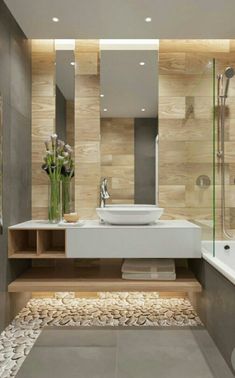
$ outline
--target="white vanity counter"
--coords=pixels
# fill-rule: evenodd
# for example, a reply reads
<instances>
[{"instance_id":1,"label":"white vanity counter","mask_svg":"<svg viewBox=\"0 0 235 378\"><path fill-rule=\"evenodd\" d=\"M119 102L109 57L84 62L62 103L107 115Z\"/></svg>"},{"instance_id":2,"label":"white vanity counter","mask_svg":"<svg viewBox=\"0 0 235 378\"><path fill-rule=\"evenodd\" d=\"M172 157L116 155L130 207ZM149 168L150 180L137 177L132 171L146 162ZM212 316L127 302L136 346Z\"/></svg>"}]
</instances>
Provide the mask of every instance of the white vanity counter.
<instances>
[{"instance_id":1,"label":"white vanity counter","mask_svg":"<svg viewBox=\"0 0 235 378\"><path fill-rule=\"evenodd\" d=\"M154 224L148 225L112 225L100 223L98 220L85 220L82 226L67 227L49 223L45 221L35 221L22 222L9 228L10 236L10 249L9 256L15 258L20 255L15 243L20 239L19 234L15 237L14 232L24 231L24 239L30 239L30 243L26 240L27 248L21 248L24 253L24 258L28 250L31 259L30 253L36 257L46 258L53 257L53 253L58 255L58 257L75 258L197 258L201 257L201 231L200 227L186 220L161 220ZM35 235L28 236L26 231L35 233ZM60 240L58 245L56 239Z\"/></svg>"}]
</instances>

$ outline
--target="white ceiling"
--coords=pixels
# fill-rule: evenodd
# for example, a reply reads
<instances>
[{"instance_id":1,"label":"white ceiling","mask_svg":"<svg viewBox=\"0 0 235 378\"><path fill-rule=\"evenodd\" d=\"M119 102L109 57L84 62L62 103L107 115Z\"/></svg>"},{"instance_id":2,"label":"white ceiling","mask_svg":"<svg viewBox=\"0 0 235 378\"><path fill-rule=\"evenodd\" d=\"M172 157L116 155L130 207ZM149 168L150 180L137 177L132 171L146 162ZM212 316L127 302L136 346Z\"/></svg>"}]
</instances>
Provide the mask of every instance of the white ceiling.
<instances>
[{"instance_id":1,"label":"white ceiling","mask_svg":"<svg viewBox=\"0 0 235 378\"><path fill-rule=\"evenodd\" d=\"M235 38L235 0L229 0L65 0L4 0L28 38ZM54 16L58 17L61 22L55 23L50 20ZM153 17L151 23L144 22L147 16Z\"/></svg>"}]
</instances>

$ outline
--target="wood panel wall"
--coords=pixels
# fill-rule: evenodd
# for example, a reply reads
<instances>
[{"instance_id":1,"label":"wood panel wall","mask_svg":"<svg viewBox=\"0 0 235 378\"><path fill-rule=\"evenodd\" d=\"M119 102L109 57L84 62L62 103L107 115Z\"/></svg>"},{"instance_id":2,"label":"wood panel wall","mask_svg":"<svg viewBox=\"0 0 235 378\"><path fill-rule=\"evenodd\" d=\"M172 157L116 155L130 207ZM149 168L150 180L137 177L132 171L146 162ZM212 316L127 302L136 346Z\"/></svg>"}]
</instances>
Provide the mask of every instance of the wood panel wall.
<instances>
[{"instance_id":1,"label":"wood panel wall","mask_svg":"<svg viewBox=\"0 0 235 378\"><path fill-rule=\"evenodd\" d=\"M103 118L101 121L101 177L108 177L108 184L111 197L108 202L115 204L121 203L134 204L134 118Z\"/></svg>"},{"instance_id":2,"label":"wood panel wall","mask_svg":"<svg viewBox=\"0 0 235 378\"><path fill-rule=\"evenodd\" d=\"M235 67L234 52L234 42L227 40L161 40L159 55L159 200L160 206L165 207L165 218L169 219L185 218L196 222L203 226L203 238L212 238L212 191L213 169L213 78L212 61L215 57L217 70L221 72L230 64ZM216 200L218 209L217 216L218 230L221 226L219 217L220 213L220 178L217 172L216 179ZM231 139L234 133L229 132L230 141L226 142L227 153L226 160L234 161L235 146ZM207 175L211 181L210 187L202 189L196 185L196 180L201 175ZM230 122L233 118L233 105L234 99L230 98ZM230 95L235 96L235 79L231 84Z\"/></svg>"},{"instance_id":3,"label":"wood panel wall","mask_svg":"<svg viewBox=\"0 0 235 378\"><path fill-rule=\"evenodd\" d=\"M41 170L42 161L45 151L44 141L55 131L55 57L54 40L32 40L32 219L48 219L48 176Z\"/></svg>"},{"instance_id":4,"label":"wood panel wall","mask_svg":"<svg viewBox=\"0 0 235 378\"><path fill-rule=\"evenodd\" d=\"M92 219L97 217L95 210L98 204L99 198L100 173L100 78L99 74L100 70L99 63L100 56L99 45L99 40L76 40L75 45L75 60L76 64L75 89L75 165L76 169L75 182L75 204L76 210L83 219Z\"/></svg>"}]
</instances>

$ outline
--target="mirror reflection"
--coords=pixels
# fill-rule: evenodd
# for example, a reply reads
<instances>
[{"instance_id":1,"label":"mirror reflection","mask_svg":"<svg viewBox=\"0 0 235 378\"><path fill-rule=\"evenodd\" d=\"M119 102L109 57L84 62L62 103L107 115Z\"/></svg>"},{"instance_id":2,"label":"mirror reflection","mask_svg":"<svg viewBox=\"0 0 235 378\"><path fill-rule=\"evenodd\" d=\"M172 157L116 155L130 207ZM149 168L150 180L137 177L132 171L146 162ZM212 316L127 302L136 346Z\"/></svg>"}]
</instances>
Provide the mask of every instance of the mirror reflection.
<instances>
[{"instance_id":1,"label":"mirror reflection","mask_svg":"<svg viewBox=\"0 0 235 378\"><path fill-rule=\"evenodd\" d=\"M72 146L74 145L74 108L75 86L75 66L74 51L70 50L57 50L56 53L56 131L58 138L64 141Z\"/></svg>"},{"instance_id":2,"label":"mirror reflection","mask_svg":"<svg viewBox=\"0 0 235 378\"><path fill-rule=\"evenodd\" d=\"M155 204L157 196L156 190L157 186L156 172L157 126L158 92L158 52L154 49L122 49L118 50L108 49L102 50L101 46L100 64L101 104L101 177L108 177L108 185L111 196L108 202L114 204L124 203Z\"/></svg>"},{"instance_id":3,"label":"mirror reflection","mask_svg":"<svg viewBox=\"0 0 235 378\"><path fill-rule=\"evenodd\" d=\"M56 61L55 63L56 67L55 71L56 102L56 134L58 135L58 139L63 141L71 146L74 151L75 120L74 113L75 89L75 62L74 51L70 49L68 50L60 49L56 48ZM69 199L69 203L63 211L64 212L71 212L74 210L75 190L75 180L73 179L70 186L68 187L69 193L67 196ZM63 191L65 190L65 186L63 184Z\"/></svg>"}]
</instances>

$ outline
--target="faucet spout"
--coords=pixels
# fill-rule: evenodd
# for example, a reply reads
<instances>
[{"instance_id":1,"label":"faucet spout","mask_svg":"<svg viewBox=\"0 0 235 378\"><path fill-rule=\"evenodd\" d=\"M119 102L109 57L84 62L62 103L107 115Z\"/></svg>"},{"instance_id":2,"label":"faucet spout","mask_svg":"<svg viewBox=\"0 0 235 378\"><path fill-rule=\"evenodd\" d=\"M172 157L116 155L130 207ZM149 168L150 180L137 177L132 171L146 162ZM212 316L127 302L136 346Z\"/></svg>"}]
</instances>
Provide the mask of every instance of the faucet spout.
<instances>
[{"instance_id":1,"label":"faucet spout","mask_svg":"<svg viewBox=\"0 0 235 378\"><path fill-rule=\"evenodd\" d=\"M101 181L100 188L100 207L105 207L106 203L106 200L110 198L110 196L108 192L108 185L107 178L103 178Z\"/></svg>"}]
</instances>

